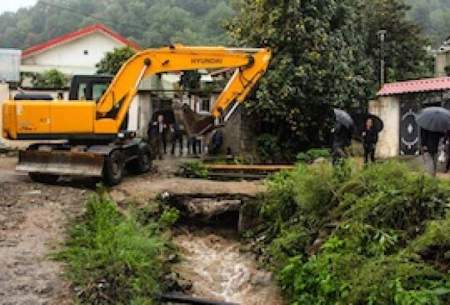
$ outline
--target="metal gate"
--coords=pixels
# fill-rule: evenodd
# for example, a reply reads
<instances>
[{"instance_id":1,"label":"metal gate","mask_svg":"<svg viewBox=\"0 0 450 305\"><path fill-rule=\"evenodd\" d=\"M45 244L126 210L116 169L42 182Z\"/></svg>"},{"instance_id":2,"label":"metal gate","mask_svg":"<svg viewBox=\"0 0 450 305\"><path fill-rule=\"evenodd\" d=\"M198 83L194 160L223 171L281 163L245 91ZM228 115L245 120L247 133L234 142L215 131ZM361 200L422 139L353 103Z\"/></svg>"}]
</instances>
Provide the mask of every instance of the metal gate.
<instances>
[{"instance_id":1,"label":"metal gate","mask_svg":"<svg viewBox=\"0 0 450 305\"><path fill-rule=\"evenodd\" d=\"M400 155L420 155L420 129L415 120L416 113L421 109L420 104L414 101L405 101L403 100L400 104Z\"/></svg>"}]
</instances>

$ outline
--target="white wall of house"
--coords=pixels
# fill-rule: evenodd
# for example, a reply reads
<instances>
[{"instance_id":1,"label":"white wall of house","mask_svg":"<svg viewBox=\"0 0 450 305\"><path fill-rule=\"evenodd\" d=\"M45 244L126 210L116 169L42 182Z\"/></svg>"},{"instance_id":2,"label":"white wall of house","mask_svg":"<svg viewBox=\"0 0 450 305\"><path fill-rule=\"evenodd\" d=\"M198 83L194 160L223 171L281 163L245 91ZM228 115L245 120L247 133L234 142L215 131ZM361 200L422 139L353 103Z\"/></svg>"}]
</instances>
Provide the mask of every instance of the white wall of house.
<instances>
[{"instance_id":1,"label":"white wall of house","mask_svg":"<svg viewBox=\"0 0 450 305\"><path fill-rule=\"evenodd\" d=\"M22 60L21 72L41 72L52 69L57 69L62 72L69 75L78 74L95 74L96 70L95 65L104 57L105 53L111 51L115 48L124 46L123 44L108 35L101 32L95 32L90 34L54 47L26 58Z\"/></svg>"},{"instance_id":2,"label":"white wall of house","mask_svg":"<svg viewBox=\"0 0 450 305\"><path fill-rule=\"evenodd\" d=\"M379 135L379 141L377 145L376 155L380 158L389 158L398 156L400 152L400 101L398 97L392 96L387 96L385 97L378 97L378 99L369 103L369 112L381 118L385 125L383 131Z\"/></svg>"}]
</instances>

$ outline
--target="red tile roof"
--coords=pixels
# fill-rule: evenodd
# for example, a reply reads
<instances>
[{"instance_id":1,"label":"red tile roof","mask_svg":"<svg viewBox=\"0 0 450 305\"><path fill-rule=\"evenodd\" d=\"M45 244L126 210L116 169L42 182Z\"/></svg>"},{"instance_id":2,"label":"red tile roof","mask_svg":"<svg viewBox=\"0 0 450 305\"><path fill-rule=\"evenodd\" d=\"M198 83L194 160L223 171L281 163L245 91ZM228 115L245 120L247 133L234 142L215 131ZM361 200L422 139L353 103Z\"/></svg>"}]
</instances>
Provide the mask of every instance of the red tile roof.
<instances>
[{"instance_id":1,"label":"red tile roof","mask_svg":"<svg viewBox=\"0 0 450 305\"><path fill-rule=\"evenodd\" d=\"M433 78L417 80L408 81L400 82L385 84L382 88L377 94L377 96L383 96L404 94L411 93L425 92L438 91L450 90L450 77L442 77L438 78Z\"/></svg>"},{"instance_id":2,"label":"red tile roof","mask_svg":"<svg viewBox=\"0 0 450 305\"><path fill-rule=\"evenodd\" d=\"M22 52L22 58L26 58L33 55L54 47L68 42L90 34L98 31L104 33L125 45L137 50L142 48L136 43L132 41L127 39L104 25L97 23L99 24L94 24L70 33L54 38L44 43L38 44L27 49Z\"/></svg>"}]
</instances>

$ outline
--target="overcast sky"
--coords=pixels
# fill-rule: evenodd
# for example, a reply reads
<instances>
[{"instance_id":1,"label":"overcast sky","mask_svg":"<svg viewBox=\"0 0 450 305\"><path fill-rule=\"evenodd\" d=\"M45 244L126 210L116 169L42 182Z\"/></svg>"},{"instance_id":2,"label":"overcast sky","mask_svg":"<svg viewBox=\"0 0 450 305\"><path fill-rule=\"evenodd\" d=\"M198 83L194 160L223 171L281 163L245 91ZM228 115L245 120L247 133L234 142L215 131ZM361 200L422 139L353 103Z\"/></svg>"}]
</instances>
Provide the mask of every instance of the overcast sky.
<instances>
[{"instance_id":1,"label":"overcast sky","mask_svg":"<svg viewBox=\"0 0 450 305\"><path fill-rule=\"evenodd\" d=\"M34 5L37 1L38 0L0 0L0 13L2 13L6 11L12 11L12 12L16 11L20 8L22 7L26 7Z\"/></svg>"}]
</instances>

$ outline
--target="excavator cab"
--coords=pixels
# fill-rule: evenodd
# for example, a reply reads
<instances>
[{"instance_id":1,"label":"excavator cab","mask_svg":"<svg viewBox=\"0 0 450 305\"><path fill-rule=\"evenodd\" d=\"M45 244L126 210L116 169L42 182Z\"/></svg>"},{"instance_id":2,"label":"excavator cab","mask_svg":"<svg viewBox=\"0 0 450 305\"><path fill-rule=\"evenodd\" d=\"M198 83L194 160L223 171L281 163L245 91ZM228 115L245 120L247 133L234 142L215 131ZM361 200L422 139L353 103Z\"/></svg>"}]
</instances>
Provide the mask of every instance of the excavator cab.
<instances>
[{"instance_id":1,"label":"excavator cab","mask_svg":"<svg viewBox=\"0 0 450 305\"><path fill-rule=\"evenodd\" d=\"M69 95L69 100L88 100L99 101L102 96L109 86L113 79L113 76L103 75L75 75L72 79Z\"/></svg>"}]
</instances>

